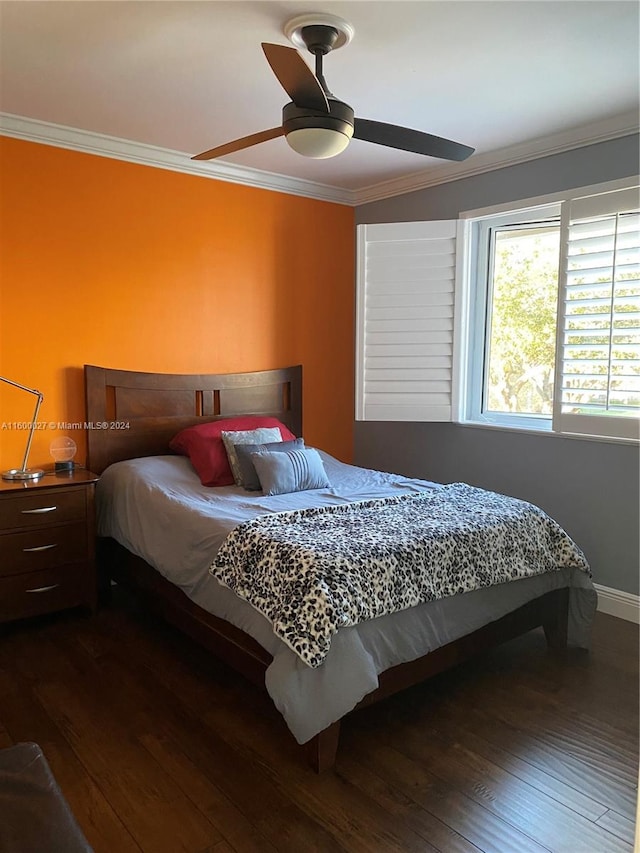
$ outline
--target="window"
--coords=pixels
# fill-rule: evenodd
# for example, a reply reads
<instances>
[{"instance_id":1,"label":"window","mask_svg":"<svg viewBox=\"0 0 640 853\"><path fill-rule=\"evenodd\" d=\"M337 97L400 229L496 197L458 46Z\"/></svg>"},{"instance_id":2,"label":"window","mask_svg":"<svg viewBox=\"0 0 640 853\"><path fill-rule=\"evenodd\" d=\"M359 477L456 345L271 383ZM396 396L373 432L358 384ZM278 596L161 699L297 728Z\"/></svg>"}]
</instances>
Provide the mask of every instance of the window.
<instances>
[{"instance_id":1,"label":"window","mask_svg":"<svg viewBox=\"0 0 640 853\"><path fill-rule=\"evenodd\" d=\"M465 417L470 420L500 425L550 429L553 404L557 326L558 280L560 239L560 205L488 218L472 223L471 248L475 261L473 268L472 305L469 323L473 336L469 359L469 390L465 404Z\"/></svg>"},{"instance_id":2,"label":"window","mask_svg":"<svg viewBox=\"0 0 640 853\"><path fill-rule=\"evenodd\" d=\"M602 187L573 192L572 197L494 214L470 214L460 221L358 226L357 417L362 420L448 420L585 435L638 439L640 418L640 201L637 186L610 190Z\"/></svg>"}]
</instances>

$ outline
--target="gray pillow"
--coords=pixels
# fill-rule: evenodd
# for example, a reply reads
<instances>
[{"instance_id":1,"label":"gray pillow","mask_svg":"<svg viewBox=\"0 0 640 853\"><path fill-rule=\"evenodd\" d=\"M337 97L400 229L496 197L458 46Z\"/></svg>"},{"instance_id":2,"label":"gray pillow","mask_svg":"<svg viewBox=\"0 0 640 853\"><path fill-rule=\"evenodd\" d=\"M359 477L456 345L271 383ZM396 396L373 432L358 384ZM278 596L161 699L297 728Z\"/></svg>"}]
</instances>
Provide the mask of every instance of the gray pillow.
<instances>
[{"instance_id":1,"label":"gray pillow","mask_svg":"<svg viewBox=\"0 0 640 853\"><path fill-rule=\"evenodd\" d=\"M280 429L276 427L270 428L261 427L252 430L224 431L221 432L221 437L225 447L230 466L236 485L243 485L238 462L236 447L242 444L276 442L282 441Z\"/></svg>"},{"instance_id":2,"label":"gray pillow","mask_svg":"<svg viewBox=\"0 0 640 853\"><path fill-rule=\"evenodd\" d=\"M251 458L257 472L264 494L268 496L322 488L330 486L321 458L317 451L312 448L290 450L285 452L261 451L253 453Z\"/></svg>"},{"instance_id":3,"label":"gray pillow","mask_svg":"<svg viewBox=\"0 0 640 853\"><path fill-rule=\"evenodd\" d=\"M262 487L253 462L251 458L251 454L262 451L284 452L293 449L304 449L304 441L301 437L293 440L262 444L236 444L235 448L240 474L240 480L242 485L246 490L253 491L260 491Z\"/></svg>"}]
</instances>

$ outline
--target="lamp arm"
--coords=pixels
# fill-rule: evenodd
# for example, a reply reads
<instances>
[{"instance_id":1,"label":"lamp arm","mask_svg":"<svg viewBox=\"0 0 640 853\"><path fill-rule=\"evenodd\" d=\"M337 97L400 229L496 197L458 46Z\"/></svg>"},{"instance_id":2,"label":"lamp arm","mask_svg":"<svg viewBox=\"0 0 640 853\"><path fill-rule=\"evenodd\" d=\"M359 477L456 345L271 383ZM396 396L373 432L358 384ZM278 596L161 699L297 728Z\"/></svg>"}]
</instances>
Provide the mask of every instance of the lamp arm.
<instances>
[{"instance_id":1,"label":"lamp arm","mask_svg":"<svg viewBox=\"0 0 640 853\"><path fill-rule=\"evenodd\" d=\"M24 471L27 469L27 462L33 437L34 431L36 426L39 410L43 400L43 395L39 392L34 392L38 395L28 438L21 470ZM30 390L29 388L24 390Z\"/></svg>"},{"instance_id":2,"label":"lamp arm","mask_svg":"<svg viewBox=\"0 0 640 853\"><path fill-rule=\"evenodd\" d=\"M28 392L43 398L43 396L40 391L22 385L12 380L0 376L0 382L4 382L17 388Z\"/></svg>"}]
</instances>

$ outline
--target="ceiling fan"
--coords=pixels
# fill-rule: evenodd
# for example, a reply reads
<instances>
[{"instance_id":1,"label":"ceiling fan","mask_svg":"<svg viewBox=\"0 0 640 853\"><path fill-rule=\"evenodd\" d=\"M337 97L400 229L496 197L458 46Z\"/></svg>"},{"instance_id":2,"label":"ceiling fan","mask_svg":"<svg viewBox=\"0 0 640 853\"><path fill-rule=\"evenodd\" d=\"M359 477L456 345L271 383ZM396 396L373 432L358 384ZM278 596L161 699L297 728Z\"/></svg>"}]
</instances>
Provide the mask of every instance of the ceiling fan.
<instances>
[{"instance_id":1,"label":"ceiling fan","mask_svg":"<svg viewBox=\"0 0 640 853\"><path fill-rule=\"evenodd\" d=\"M355 117L352 107L335 97L328 88L323 73L323 56L349 42L354 30L346 21L331 15L303 15L292 20L285 27L285 32L295 44L308 49L315 58L315 75L295 48L276 44L262 43L263 51L275 75L291 99L282 109L282 125L250 135L200 153L190 159L197 160L208 160L224 156L283 135L292 149L304 156L320 159L336 156L346 148L352 138L441 159L461 161L470 156L475 149L450 140L406 127Z\"/></svg>"}]
</instances>

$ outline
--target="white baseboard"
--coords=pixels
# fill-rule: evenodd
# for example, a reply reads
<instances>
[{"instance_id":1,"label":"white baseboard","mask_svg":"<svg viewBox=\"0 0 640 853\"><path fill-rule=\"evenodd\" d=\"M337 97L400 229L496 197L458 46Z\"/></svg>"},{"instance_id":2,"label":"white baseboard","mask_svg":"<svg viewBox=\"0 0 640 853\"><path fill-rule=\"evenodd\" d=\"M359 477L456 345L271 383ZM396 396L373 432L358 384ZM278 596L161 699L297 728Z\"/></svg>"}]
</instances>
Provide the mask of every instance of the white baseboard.
<instances>
[{"instance_id":1,"label":"white baseboard","mask_svg":"<svg viewBox=\"0 0 640 853\"><path fill-rule=\"evenodd\" d=\"M629 621L640 624L640 596L598 584L593 584L598 594L598 611Z\"/></svg>"}]
</instances>

